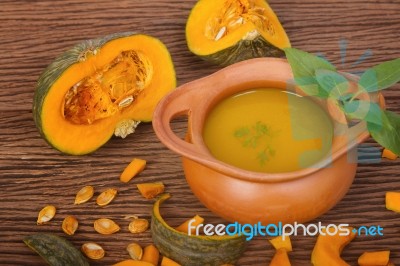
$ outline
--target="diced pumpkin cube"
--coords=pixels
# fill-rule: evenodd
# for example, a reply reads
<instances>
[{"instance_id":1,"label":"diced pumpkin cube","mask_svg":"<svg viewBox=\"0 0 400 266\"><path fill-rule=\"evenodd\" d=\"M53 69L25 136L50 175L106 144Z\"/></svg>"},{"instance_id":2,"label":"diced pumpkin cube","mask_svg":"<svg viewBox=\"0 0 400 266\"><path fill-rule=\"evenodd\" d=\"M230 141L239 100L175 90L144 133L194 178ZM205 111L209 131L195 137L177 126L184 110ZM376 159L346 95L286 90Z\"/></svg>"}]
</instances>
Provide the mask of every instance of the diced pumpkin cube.
<instances>
[{"instance_id":1,"label":"diced pumpkin cube","mask_svg":"<svg viewBox=\"0 0 400 266\"><path fill-rule=\"evenodd\" d=\"M271 261L269 265L272 266L291 266L288 255L286 249L282 248L277 250Z\"/></svg>"},{"instance_id":2,"label":"diced pumpkin cube","mask_svg":"<svg viewBox=\"0 0 400 266\"><path fill-rule=\"evenodd\" d=\"M118 262L119 263L113 264L113 266L154 266L153 264L148 262L142 261L138 261L130 259L129 259Z\"/></svg>"},{"instance_id":3,"label":"diced pumpkin cube","mask_svg":"<svg viewBox=\"0 0 400 266\"><path fill-rule=\"evenodd\" d=\"M288 252L292 251L292 246L291 241L289 237L285 237L285 239L282 238L282 236L278 236L274 238L269 240L269 241L273 246L276 250L283 248L284 249Z\"/></svg>"},{"instance_id":4,"label":"diced pumpkin cube","mask_svg":"<svg viewBox=\"0 0 400 266\"><path fill-rule=\"evenodd\" d=\"M391 160L395 160L399 157L397 155L390 150L385 148L382 153L382 158L386 158Z\"/></svg>"},{"instance_id":5,"label":"diced pumpkin cube","mask_svg":"<svg viewBox=\"0 0 400 266\"><path fill-rule=\"evenodd\" d=\"M161 263L161 266L180 266L180 264L167 257L163 256Z\"/></svg>"},{"instance_id":6,"label":"diced pumpkin cube","mask_svg":"<svg viewBox=\"0 0 400 266\"><path fill-rule=\"evenodd\" d=\"M178 231L188 234L189 230L189 224L191 221L191 235L194 235L196 231L196 227L204 222L204 218L198 215L195 215L194 217L186 221L177 227L175 229Z\"/></svg>"},{"instance_id":7,"label":"diced pumpkin cube","mask_svg":"<svg viewBox=\"0 0 400 266\"><path fill-rule=\"evenodd\" d=\"M400 212L400 192L386 192L386 209L391 210L395 212Z\"/></svg>"},{"instance_id":8,"label":"diced pumpkin cube","mask_svg":"<svg viewBox=\"0 0 400 266\"><path fill-rule=\"evenodd\" d=\"M134 177L138 174L143 171L146 165L146 161L141 159L135 158L131 161L131 162L124 170L121 174L120 177L120 181L126 183L128 182Z\"/></svg>"},{"instance_id":9,"label":"diced pumpkin cube","mask_svg":"<svg viewBox=\"0 0 400 266\"><path fill-rule=\"evenodd\" d=\"M358 264L361 266L387 266L389 263L390 251L378 251L374 252L364 252L358 259Z\"/></svg>"},{"instance_id":10,"label":"diced pumpkin cube","mask_svg":"<svg viewBox=\"0 0 400 266\"><path fill-rule=\"evenodd\" d=\"M149 245L144 248L144 252L142 257L142 261L148 262L156 266L158 265L159 257L159 252L157 248L153 245L151 245L153 244Z\"/></svg>"},{"instance_id":11,"label":"diced pumpkin cube","mask_svg":"<svg viewBox=\"0 0 400 266\"><path fill-rule=\"evenodd\" d=\"M165 188L163 183L161 182L157 182L155 183L147 183L137 184L137 187L142 196L146 198L147 199L151 199L162 193L163 193Z\"/></svg>"}]
</instances>

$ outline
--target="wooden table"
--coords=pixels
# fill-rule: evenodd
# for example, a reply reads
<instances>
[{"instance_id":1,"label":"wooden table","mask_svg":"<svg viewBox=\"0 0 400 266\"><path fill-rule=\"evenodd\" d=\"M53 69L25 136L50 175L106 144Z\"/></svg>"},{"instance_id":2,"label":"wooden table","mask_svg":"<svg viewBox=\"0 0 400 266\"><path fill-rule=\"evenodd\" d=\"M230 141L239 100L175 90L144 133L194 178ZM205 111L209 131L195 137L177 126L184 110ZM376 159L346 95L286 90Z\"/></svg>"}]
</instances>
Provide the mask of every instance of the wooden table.
<instances>
[{"instance_id":1,"label":"wooden table","mask_svg":"<svg viewBox=\"0 0 400 266\"><path fill-rule=\"evenodd\" d=\"M139 182L162 181L173 196L163 208L164 217L173 226L195 214L203 215L209 223L225 222L211 213L194 197L185 181L179 157L161 144L156 137L150 124L141 124L135 134L125 139L114 138L93 154L79 157L64 155L49 147L39 135L33 122L31 109L36 80L45 67L59 54L80 41L116 32L129 31L143 32L160 38L170 49L176 68L178 83L182 84L207 75L219 69L201 60L189 52L186 46L184 28L189 12L195 1L157 0L86 1L72 0L60 1L2 0L0 4L0 180L0 265L44 265L43 261L21 241L24 236L39 232L50 232L63 235L78 247L88 241L95 241L103 246L107 254L102 260L92 261L93 265L108 265L128 257L125 247L132 241L145 245L152 243L150 232L132 236L127 229L129 220L123 218L128 215L137 215L149 219L152 202L141 197L135 185ZM400 57L400 2L396 0L320 0L271 0L270 4L279 16L290 37L293 46L312 52L323 53L344 71L362 70L379 62ZM384 160L378 164L361 164L354 183L346 197L333 209L313 222L334 223L348 223L354 226L377 225L384 227L384 237L358 236L343 252L343 257L354 266L361 252L390 249L393 262L400 264L400 214L385 210L384 202L385 192L391 190L400 191L399 173L400 167L399 161ZM113 203L105 207L97 207L94 200L82 205L73 205L75 194L82 186L93 185L97 193L108 188L115 187L120 192ZM267 265L274 252L266 238L259 237L250 242L247 250L237 265ZM309 236L292 237L294 251L289 255L293 265L310 265L310 256L316 238ZM134 156L148 160L147 169L133 182L126 184L119 182L119 174ZM100 235L93 230L93 221L101 217L112 218L122 226L121 232L108 236ZM48 225L36 226L38 211L48 203L57 206L57 215ZM80 225L75 236L67 236L61 232L61 223L64 217L72 213L79 219ZM389 110L400 112L400 84L385 92ZM354 64L367 51L372 52L372 56L358 64ZM346 57L341 57L340 42L347 42ZM181 121L174 124L178 132L184 133L185 123Z\"/></svg>"}]
</instances>

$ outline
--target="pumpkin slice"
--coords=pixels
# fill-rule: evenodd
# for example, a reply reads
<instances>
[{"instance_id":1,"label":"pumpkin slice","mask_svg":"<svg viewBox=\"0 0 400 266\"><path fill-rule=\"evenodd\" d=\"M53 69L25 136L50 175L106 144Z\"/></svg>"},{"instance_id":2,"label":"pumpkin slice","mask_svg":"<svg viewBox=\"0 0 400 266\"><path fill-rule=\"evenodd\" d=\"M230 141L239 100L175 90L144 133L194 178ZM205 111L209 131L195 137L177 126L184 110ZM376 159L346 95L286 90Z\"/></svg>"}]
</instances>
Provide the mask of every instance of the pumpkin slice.
<instances>
[{"instance_id":1,"label":"pumpkin slice","mask_svg":"<svg viewBox=\"0 0 400 266\"><path fill-rule=\"evenodd\" d=\"M47 67L38 80L33 102L33 114L36 125L44 139L52 146L65 153L77 155L86 154L92 152L107 142L113 134L124 137L133 132L140 121L151 121L154 108L161 98L176 86L175 72L170 55L166 47L157 39L146 35L127 33L121 33L94 40L90 40L77 45L63 54Z\"/></svg>"},{"instance_id":2,"label":"pumpkin slice","mask_svg":"<svg viewBox=\"0 0 400 266\"><path fill-rule=\"evenodd\" d=\"M171 196L169 194L162 194L154 205L152 215L151 229L153 242L156 246L162 255L167 257L182 265L188 265L192 266L201 265L213 265L234 264L239 258L244 251L246 246L246 237L242 235L229 236L225 235L221 236L216 235L210 236L200 236L192 235L190 236L186 233L180 232L166 224L160 213L160 205Z\"/></svg>"},{"instance_id":3,"label":"pumpkin slice","mask_svg":"<svg viewBox=\"0 0 400 266\"><path fill-rule=\"evenodd\" d=\"M262 0L200 0L193 8L187 22L186 29L186 38L188 46L191 52L205 59L221 65L228 65L240 61L252 58L269 56L278 57L284 54L282 49L290 46L290 42L283 27L275 14L266 1Z\"/></svg>"}]
</instances>

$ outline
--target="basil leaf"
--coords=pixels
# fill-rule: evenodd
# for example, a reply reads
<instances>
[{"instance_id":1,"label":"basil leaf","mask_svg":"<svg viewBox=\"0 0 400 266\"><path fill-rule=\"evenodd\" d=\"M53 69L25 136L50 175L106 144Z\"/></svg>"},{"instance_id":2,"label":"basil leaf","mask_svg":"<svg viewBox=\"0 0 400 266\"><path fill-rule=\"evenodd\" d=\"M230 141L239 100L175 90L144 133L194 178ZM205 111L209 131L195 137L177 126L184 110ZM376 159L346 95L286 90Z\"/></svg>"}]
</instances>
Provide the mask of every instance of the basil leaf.
<instances>
[{"instance_id":1,"label":"basil leaf","mask_svg":"<svg viewBox=\"0 0 400 266\"><path fill-rule=\"evenodd\" d=\"M382 146L390 150L396 154L400 156L400 116L395 113L388 111L383 111L384 117L383 115L382 126L380 130L373 124L367 123L371 136Z\"/></svg>"},{"instance_id":2,"label":"basil leaf","mask_svg":"<svg viewBox=\"0 0 400 266\"><path fill-rule=\"evenodd\" d=\"M309 53L293 48L285 48L284 51L291 67L293 72L296 84L307 94L310 96L315 96L323 98L327 98L328 96L326 92L321 87L315 78L315 74L316 70L325 69L325 70L336 71L335 67L327 61L319 57Z\"/></svg>"},{"instance_id":3,"label":"basil leaf","mask_svg":"<svg viewBox=\"0 0 400 266\"><path fill-rule=\"evenodd\" d=\"M394 60L388 61L373 67L365 71L362 75L359 81L359 85L364 88L368 92L373 92L385 89L395 84L400 81L400 58Z\"/></svg>"},{"instance_id":4,"label":"basil leaf","mask_svg":"<svg viewBox=\"0 0 400 266\"><path fill-rule=\"evenodd\" d=\"M349 84L348 80L343 76L336 72L328 70L322 69L317 69L315 72L315 76L318 83L321 87L326 93L329 97L339 98L341 96L348 90Z\"/></svg>"}]
</instances>

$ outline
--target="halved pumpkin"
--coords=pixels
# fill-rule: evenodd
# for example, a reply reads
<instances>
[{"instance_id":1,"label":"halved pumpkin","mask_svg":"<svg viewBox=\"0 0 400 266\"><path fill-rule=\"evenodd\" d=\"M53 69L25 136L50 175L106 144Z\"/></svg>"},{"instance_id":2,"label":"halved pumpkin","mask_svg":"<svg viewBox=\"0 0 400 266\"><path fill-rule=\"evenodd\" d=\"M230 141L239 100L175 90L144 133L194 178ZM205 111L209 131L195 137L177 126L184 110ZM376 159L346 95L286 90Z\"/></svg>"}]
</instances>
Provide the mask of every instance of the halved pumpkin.
<instances>
[{"instance_id":1,"label":"halved pumpkin","mask_svg":"<svg viewBox=\"0 0 400 266\"><path fill-rule=\"evenodd\" d=\"M240 61L252 58L269 56L278 57L284 54L282 49L290 46L290 42L283 27L275 14L266 1L262 0L199 0L192 10L187 22L186 29L186 37L188 46L190 51L206 60L223 65L228 65Z\"/></svg>"},{"instance_id":2,"label":"halved pumpkin","mask_svg":"<svg viewBox=\"0 0 400 266\"><path fill-rule=\"evenodd\" d=\"M63 54L47 67L38 80L33 102L33 114L36 125L43 138L52 146L65 153L77 155L86 154L92 152L107 142L113 134L124 137L133 132L140 121L151 121L154 109L156 105L162 97L176 86L175 73L172 60L168 51L164 44L157 39L146 35L129 33L120 33L93 40L86 41L77 45Z\"/></svg>"}]
</instances>

